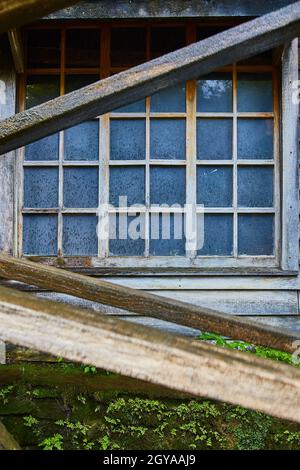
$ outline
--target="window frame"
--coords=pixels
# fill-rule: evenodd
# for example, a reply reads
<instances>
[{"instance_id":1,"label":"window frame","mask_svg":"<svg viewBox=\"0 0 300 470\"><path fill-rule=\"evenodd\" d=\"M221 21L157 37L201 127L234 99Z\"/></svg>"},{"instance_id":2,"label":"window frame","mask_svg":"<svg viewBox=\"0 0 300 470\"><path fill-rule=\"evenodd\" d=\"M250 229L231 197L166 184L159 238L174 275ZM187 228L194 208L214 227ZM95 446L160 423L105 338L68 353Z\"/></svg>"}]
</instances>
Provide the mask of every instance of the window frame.
<instances>
[{"instance_id":1,"label":"window frame","mask_svg":"<svg viewBox=\"0 0 300 470\"><path fill-rule=\"evenodd\" d=\"M59 192L58 233L58 256L51 257L43 256L25 256L55 265L59 264L78 269L99 270L103 269L148 272L153 270L172 272L218 272L235 274L266 273L294 274L298 272L298 264L295 260L296 247L287 240L292 234L294 242L298 234L298 215L295 210L295 203L292 198L298 190L298 180L291 175L298 157L295 151L294 132L291 132L291 119L286 110L290 108L292 90L288 85L294 73L295 58L293 53L285 51L282 64L278 63L271 65L235 65L221 68L219 72L227 72L233 68L233 88L237 86L237 71L272 72L273 82L274 113L267 113L274 118L274 170L275 256L253 256L223 257L219 256L177 257L173 256L157 257L108 257L108 244L99 243L98 256L62 256L62 218L64 213L73 214L95 213L97 211L71 209L64 211L62 207L62 198L63 190L62 177L63 167L99 167L99 194L100 204L108 203L109 191L100 191L100 187L109 187L109 166L118 164L109 160L109 135L110 119L126 118L126 113L113 113L98 118L101 127L99 147L102 163L92 162L63 161L63 130L60 134L60 155L58 163L47 162L44 166L58 166L60 175ZM110 37L109 33L112 27L145 26L149 44L150 28L157 26L186 26L187 45L195 41L197 27L201 26L200 22L160 23L145 23L141 22L119 22L92 24L86 23L39 25L35 28L59 28L61 32L61 67L52 73L60 76L60 93L65 93L65 37L67 29L85 27L99 28L101 41L101 61L99 69L99 77L104 78L125 68L109 67ZM196 118L211 113L196 113L196 80L187 81L186 91L187 97L187 107L185 116L187 123L187 142L185 167L187 182L187 201L195 205L196 189L196 168L199 164L196 159ZM16 189L16 220L15 255L22 257L23 180L24 162L24 149L20 149L17 154ZM150 99L146 98L146 116L147 140L149 140L150 117L183 117L182 113L150 113ZM19 110L24 109L25 74L19 77ZM238 114L254 117L257 113L237 113L235 102L233 112L224 114L234 120L234 135L236 132ZM156 160L154 165L183 165L181 161L171 160L162 161ZM50 69L27 70L28 74L37 73L48 74ZM41 167L41 162L30 162L29 167ZM68 70L72 74L85 73L83 68L79 70ZM266 165L265 161L252 161L251 165ZM146 53L146 60L151 60L149 45ZM33 213L52 213L42 209ZM234 172L236 178L237 166L235 157ZM141 114L135 115L131 114L127 116L141 118ZM134 160L128 164L136 165L138 161ZM224 165L225 160L220 160L219 165ZM127 161L122 161L122 166L126 166ZM215 160L206 163L215 165ZM237 217L236 206L233 217ZM109 216L104 213L104 221ZM237 222L235 222L235 234L237 229ZM145 165L149 165L149 156ZM93 68L89 73L96 73ZM259 214L257 209L251 211ZM260 117L266 113L258 113ZM289 208L293 205L293 211ZM283 216L288 213L288 217Z\"/></svg>"}]
</instances>

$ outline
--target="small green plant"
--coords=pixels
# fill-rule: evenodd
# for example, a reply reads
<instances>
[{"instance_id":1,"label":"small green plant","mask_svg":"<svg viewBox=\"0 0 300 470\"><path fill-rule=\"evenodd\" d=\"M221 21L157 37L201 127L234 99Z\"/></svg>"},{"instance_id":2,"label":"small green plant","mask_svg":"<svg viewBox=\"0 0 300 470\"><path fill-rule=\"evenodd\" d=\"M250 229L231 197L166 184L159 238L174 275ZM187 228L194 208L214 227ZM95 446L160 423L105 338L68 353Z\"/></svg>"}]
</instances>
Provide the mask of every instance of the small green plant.
<instances>
[{"instance_id":1,"label":"small green plant","mask_svg":"<svg viewBox=\"0 0 300 470\"><path fill-rule=\"evenodd\" d=\"M8 395L10 395L14 389L14 387L13 385L9 385L9 386L4 387L0 389L0 398L3 402L3 404L7 404L8 402Z\"/></svg>"},{"instance_id":2,"label":"small green plant","mask_svg":"<svg viewBox=\"0 0 300 470\"><path fill-rule=\"evenodd\" d=\"M92 365L88 365L84 367L84 373L87 374L96 374L97 372L97 368L94 366Z\"/></svg>"},{"instance_id":3,"label":"small green plant","mask_svg":"<svg viewBox=\"0 0 300 470\"><path fill-rule=\"evenodd\" d=\"M43 450L48 451L59 450L63 450L63 436L60 434L55 434L51 437L45 438L39 445L42 449Z\"/></svg>"},{"instance_id":4,"label":"small green plant","mask_svg":"<svg viewBox=\"0 0 300 470\"><path fill-rule=\"evenodd\" d=\"M38 419L37 419L31 415L23 417L24 425L25 426L29 428L33 428L31 427L38 425L39 423Z\"/></svg>"}]
</instances>

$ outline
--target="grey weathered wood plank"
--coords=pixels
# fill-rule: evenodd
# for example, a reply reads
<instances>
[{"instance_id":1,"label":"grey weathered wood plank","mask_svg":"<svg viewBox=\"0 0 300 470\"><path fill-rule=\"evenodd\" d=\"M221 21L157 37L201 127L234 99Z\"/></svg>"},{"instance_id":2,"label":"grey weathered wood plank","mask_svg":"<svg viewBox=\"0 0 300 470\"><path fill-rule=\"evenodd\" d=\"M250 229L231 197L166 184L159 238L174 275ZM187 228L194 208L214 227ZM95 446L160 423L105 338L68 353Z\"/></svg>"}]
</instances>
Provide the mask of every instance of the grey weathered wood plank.
<instances>
[{"instance_id":1,"label":"grey weathered wood plank","mask_svg":"<svg viewBox=\"0 0 300 470\"><path fill-rule=\"evenodd\" d=\"M20 30L16 28L15 28L8 30L8 36L11 48L12 55L15 67L16 72L19 73L24 73L25 69L25 59L24 52L23 43Z\"/></svg>"},{"instance_id":2,"label":"grey weathered wood plank","mask_svg":"<svg viewBox=\"0 0 300 470\"><path fill-rule=\"evenodd\" d=\"M292 5L256 19L159 58L63 96L21 113L0 123L0 154L32 142L48 135L86 120L113 110L119 107L136 101L146 96L163 89L186 80L196 78L217 68L252 56L277 46L292 39L298 35L300 24L300 1Z\"/></svg>"},{"instance_id":3,"label":"grey weathered wood plank","mask_svg":"<svg viewBox=\"0 0 300 470\"><path fill-rule=\"evenodd\" d=\"M81 2L78 6L71 7L54 13L49 15L48 19L130 19L152 18L151 19L163 18L167 19L178 18L217 17L233 16L234 17L242 17L259 16L285 6L292 2L292 0L220 0L212 2L205 0L170 0L166 1L148 0L136 0L132 1L124 0L94 0Z\"/></svg>"},{"instance_id":4,"label":"grey weathered wood plank","mask_svg":"<svg viewBox=\"0 0 300 470\"><path fill-rule=\"evenodd\" d=\"M300 422L300 370L278 362L259 358L250 354L225 349L201 342L161 332L150 328L132 324L91 311L87 312L36 298L31 295L0 287L0 339L86 364L93 364L97 367L194 395L223 401L258 410L281 418Z\"/></svg>"},{"instance_id":5,"label":"grey weathered wood plank","mask_svg":"<svg viewBox=\"0 0 300 470\"><path fill-rule=\"evenodd\" d=\"M21 450L20 446L19 445L3 424L4 423L0 422L0 450L14 451L15 450Z\"/></svg>"},{"instance_id":6,"label":"grey weathered wood plank","mask_svg":"<svg viewBox=\"0 0 300 470\"><path fill-rule=\"evenodd\" d=\"M36 263L22 259L18 259L2 254L0 258L0 276L5 278L19 281L45 288L58 292L75 296L137 313L201 330L214 332L235 338L290 352L295 352L294 342L300 340L300 334L280 329L280 330L253 322L205 307L196 306L175 300L168 299L151 294L120 286L107 282L97 280L74 273Z\"/></svg>"},{"instance_id":7,"label":"grey weathered wood plank","mask_svg":"<svg viewBox=\"0 0 300 470\"><path fill-rule=\"evenodd\" d=\"M74 4L79 0L5 0L0 0L0 33L2 33L18 26L35 21L43 16L55 11Z\"/></svg>"}]
</instances>

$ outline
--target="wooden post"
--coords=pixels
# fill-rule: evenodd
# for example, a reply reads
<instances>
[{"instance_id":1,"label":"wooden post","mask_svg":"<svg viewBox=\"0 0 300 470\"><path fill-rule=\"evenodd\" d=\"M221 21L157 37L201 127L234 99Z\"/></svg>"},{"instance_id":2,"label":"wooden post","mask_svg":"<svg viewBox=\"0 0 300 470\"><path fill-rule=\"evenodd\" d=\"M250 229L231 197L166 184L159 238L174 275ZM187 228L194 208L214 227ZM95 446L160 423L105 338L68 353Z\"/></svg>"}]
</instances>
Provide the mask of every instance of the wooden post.
<instances>
[{"instance_id":1,"label":"wooden post","mask_svg":"<svg viewBox=\"0 0 300 470\"><path fill-rule=\"evenodd\" d=\"M12 28L32 22L48 14L79 2L76 0L4 0L0 0L0 34Z\"/></svg>"},{"instance_id":2,"label":"wooden post","mask_svg":"<svg viewBox=\"0 0 300 470\"><path fill-rule=\"evenodd\" d=\"M20 446L19 445L13 437L7 430L5 426L0 421L0 450L7 450L11 451L12 450L21 450Z\"/></svg>"}]
</instances>

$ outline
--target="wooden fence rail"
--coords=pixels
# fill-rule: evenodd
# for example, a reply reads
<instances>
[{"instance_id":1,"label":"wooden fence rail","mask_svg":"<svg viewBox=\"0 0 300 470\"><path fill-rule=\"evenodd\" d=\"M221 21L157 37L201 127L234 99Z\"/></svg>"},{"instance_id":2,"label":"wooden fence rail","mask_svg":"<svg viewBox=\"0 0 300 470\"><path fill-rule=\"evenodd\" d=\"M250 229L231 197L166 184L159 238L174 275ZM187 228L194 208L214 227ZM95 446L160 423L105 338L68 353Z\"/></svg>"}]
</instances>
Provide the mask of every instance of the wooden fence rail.
<instances>
[{"instance_id":1,"label":"wooden fence rail","mask_svg":"<svg viewBox=\"0 0 300 470\"><path fill-rule=\"evenodd\" d=\"M300 369L273 361L262 359L250 354L232 350L228 350L198 341L192 341L179 336L168 334L91 311L78 309L45 300L38 299L32 295L1 287L0 292L0 339L87 364L93 364L98 367L197 396L206 397L262 411L280 418L300 422Z\"/></svg>"},{"instance_id":2,"label":"wooden fence rail","mask_svg":"<svg viewBox=\"0 0 300 470\"><path fill-rule=\"evenodd\" d=\"M90 118L112 111L121 106L129 104L168 87L189 79L194 79L217 68L255 55L280 45L298 36L300 27L300 1L274 12L251 21L199 42L146 63L38 106L9 118L0 123L0 155L66 128L73 126Z\"/></svg>"},{"instance_id":3,"label":"wooden fence rail","mask_svg":"<svg viewBox=\"0 0 300 470\"><path fill-rule=\"evenodd\" d=\"M80 0L4 0L0 0L0 34L12 28L32 22L44 16L57 10L65 8L78 2Z\"/></svg>"},{"instance_id":4,"label":"wooden fence rail","mask_svg":"<svg viewBox=\"0 0 300 470\"><path fill-rule=\"evenodd\" d=\"M201 330L213 332L254 343L292 353L296 350L294 342L300 340L300 334L272 327L239 317L232 316L209 308L196 306L136 290L100 280L22 259L18 259L8 255L0 254L0 277L11 280L15 280L57 292L67 294L119 308L125 309L142 315L149 316Z\"/></svg>"}]
</instances>

